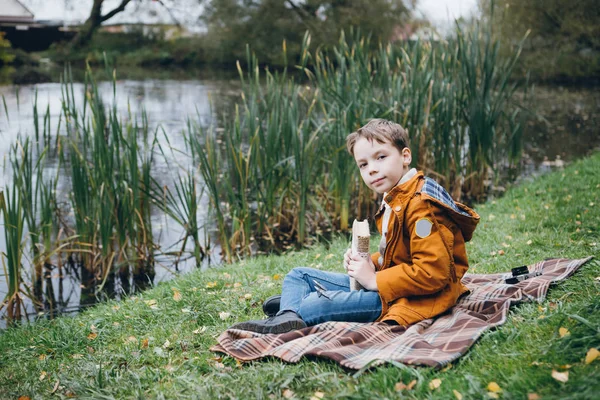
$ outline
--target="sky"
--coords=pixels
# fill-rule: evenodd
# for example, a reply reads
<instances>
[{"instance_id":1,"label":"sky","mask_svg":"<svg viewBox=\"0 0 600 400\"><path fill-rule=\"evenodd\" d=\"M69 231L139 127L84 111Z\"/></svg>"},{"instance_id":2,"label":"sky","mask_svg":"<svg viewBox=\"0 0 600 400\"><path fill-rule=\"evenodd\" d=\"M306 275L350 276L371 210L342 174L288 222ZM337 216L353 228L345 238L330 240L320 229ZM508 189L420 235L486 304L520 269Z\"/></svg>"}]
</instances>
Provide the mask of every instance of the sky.
<instances>
[{"instance_id":1,"label":"sky","mask_svg":"<svg viewBox=\"0 0 600 400\"><path fill-rule=\"evenodd\" d=\"M50 19L72 21L83 21L93 0L21 0L35 15L36 19ZM431 21L438 28L442 29L452 25L452 21L456 18L469 16L476 8L477 0L418 0L417 12L421 13ZM183 24L187 24L197 19L203 8L198 5L198 0L179 0L172 2L179 5L172 7L172 11L176 19ZM163 22L168 23L172 22L171 18L157 2L143 1L144 11L144 22ZM131 3L124 13L116 17L110 22L127 22L136 19L141 12L135 8L143 2L136 1ZM106 0L105 9L111 9L121 0Z\"/></svg>"},{"instance_id":2,"label":"sky","mask_svg":"<svg viewBox=\"0 0 600 400\"><path fill-rule=\"evenodd\" d=\"M452 24L453 20L462 17L467 17L477 9L477 0L418 0L417 10L423 12L426 17L436 25L436 26Z\"/></svg>"}]
</instances>

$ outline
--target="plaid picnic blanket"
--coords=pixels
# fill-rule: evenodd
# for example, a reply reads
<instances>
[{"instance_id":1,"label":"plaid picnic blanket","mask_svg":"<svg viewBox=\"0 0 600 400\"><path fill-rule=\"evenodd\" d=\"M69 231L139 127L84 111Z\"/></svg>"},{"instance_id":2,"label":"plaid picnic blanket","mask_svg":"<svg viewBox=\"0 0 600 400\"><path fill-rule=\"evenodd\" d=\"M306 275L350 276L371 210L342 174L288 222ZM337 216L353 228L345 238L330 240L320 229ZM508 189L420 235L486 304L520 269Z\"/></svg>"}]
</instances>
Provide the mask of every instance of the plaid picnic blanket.
<instances>
[{"instance_id":1,"label":"plaid picnic blanket","mask_svg":"<svg viewBox=\"0 0 600 400\"><path fill-rule=\"evenodd\" d=\"M550 284L566 279L593 257L573 260L565 259L548 259L529 266L529 272L541 271L541 275L513 284L507 284L503 282L511 273L487 274L466 274L462 280L470 290L469 294L461 298L450 311L436 318L422 321L406 328L401 326L391 326L384 323L363 323L329 322L282 334L260 334L234 329L227 330L219 336L217 344L211 350L228 354L238 359L246 361L270 356L294 363L299 361L302 356L312 356L328 358L347 368L358 370L366 366L374 366L389 361L401 362L405 364L441 367L461 357L485 331L503 324L507 318L509 307L519 302L542 301L545 297Z\"/></svg>"}]
</instances>

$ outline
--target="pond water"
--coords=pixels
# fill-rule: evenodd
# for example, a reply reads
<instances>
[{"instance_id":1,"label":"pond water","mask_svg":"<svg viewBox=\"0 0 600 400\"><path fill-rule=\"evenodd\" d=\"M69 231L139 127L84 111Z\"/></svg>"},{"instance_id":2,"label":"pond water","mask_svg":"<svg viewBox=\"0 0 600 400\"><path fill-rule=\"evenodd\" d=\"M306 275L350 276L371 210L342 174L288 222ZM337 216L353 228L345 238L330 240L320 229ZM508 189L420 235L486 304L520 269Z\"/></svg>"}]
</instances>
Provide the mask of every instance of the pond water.
<instances>
[{"instance_id":1,"label":"pond water","mask_svg":"<svg viewBox=\"0 0 600 400\"><path fill-rule=\"evenodd\" d=\"M526 130L523 176L531 176L559 167L565 162L578 158L598 149L600 145L600 96L595 89L536 88L535 110L541 117L531 121ZM144 109L147 114L151 131L158 126L162 127L166 136L160 138L163 144L169 143L174 150L184 150L183 132L188 117L205 124L211 124L219 111L230 109L239 94L237 82L228 80L118 80L115 102L119 113L124 119L129 114L139 116ZM49 106L53 130L57 127L60 113L62 93L60 83L44 83L34 85L0 86L0 93L6 105L0 104L0 152L3 156L4 173L0 177L0 187L11 186L8 156L11 146L19 136L32 136L34 132L33 121L33 105L36 98L41 119ZM155 235L164 249L172 248L183 236L180 227L161 213L154 216ZM72 274L68 274L61 280L56 273L52 278L56 293L61 292L62 302L78 311L80 296L80 281ZM192 260L180 263L176 270L171 259L158 259L154 284L171 279L196 267ZM171 164L158 164L159 178L168 183L174 177L173 164L185 169L187 160L170 152ZM112 82L99 83L100 94L107 102L112 100ZM73 84L78 104L82 104L84 84ZM219 249L213 245L212 257L204 263L219 263ZM7 290L5 279L0 277L0 299L4 298ZM5 251L4 231L0 228L0 251ZM207 213L208 205L205 199L200 208ZM207 222L206 215L199 215L200 223Z\"/></svg>"}]
</instances>

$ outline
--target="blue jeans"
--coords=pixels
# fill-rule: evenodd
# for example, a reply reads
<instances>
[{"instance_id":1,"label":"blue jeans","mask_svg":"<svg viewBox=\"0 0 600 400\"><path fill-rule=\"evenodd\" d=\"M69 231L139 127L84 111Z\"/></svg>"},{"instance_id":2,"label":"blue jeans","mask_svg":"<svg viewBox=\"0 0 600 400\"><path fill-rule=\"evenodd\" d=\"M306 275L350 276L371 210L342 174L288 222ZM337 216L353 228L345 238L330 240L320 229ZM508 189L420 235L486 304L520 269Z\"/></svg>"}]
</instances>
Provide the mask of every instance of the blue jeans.
<instances>
[{"instance_id":1,"label":"blue jeans","mask_svg":"<svg viewBox=\"0 0 600 400\"><path fill-rule=\"evenodd\" d=\"M329 321L364 322L375 322L382 312L382 305L378 292L362 290L354 292L350 290L348 274L330 272L304 267L297 267L288 273L283 281L282 294L279 314L288 311L294 311L310 326ZM314 281L319 282L327 291L323 294L319 294L315 287Z\"/></svg>"}]
</instances>

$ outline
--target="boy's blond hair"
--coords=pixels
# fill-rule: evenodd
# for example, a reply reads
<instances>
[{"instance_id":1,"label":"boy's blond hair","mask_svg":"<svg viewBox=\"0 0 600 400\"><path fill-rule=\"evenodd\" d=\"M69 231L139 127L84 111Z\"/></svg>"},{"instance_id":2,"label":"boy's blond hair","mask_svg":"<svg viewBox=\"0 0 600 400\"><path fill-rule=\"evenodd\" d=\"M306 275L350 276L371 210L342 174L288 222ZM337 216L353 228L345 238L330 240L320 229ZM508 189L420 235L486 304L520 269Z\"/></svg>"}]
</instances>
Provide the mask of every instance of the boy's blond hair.
<instances>
[{"instance_id":1,"label":"boy's blond hair","mask_svg":"<svg viewBox=\"0 0 600 400\"><path fill-rule=\"evenodd\" d=\"M353 156L354 147L359 138L365 138L371 142L374 140L380 143L384 143L388 142L392 144L401 152L405 148L409 146L409 139L407 131L400 125L391 121L383 119L372 119L365 125L347 136L346 143L348 152Z\"/></svg>"}]
</instances>

